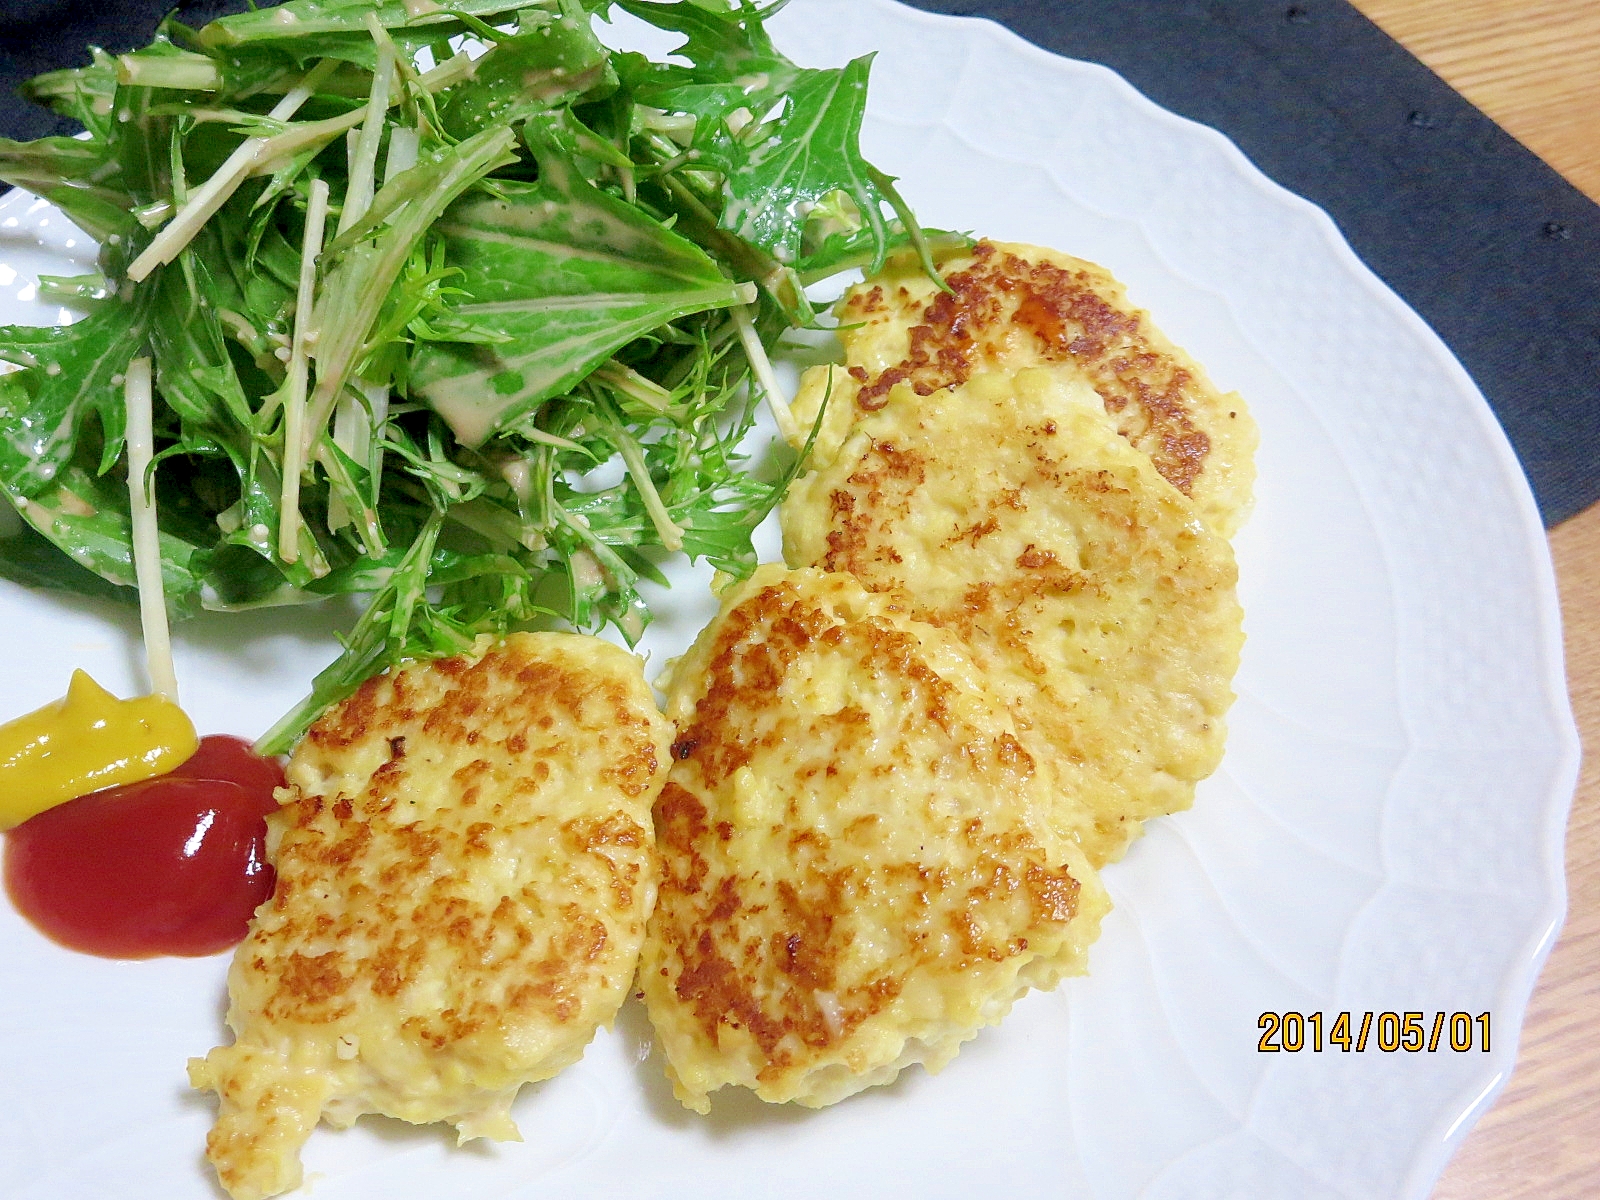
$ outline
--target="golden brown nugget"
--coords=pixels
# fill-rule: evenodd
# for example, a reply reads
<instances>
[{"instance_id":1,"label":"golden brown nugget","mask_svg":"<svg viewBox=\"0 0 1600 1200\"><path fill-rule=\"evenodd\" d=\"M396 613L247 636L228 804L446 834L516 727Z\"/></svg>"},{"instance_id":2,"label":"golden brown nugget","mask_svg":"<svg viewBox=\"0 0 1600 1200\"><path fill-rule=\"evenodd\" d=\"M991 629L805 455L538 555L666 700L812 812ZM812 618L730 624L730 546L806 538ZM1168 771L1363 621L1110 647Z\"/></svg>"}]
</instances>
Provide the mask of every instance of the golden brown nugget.
<instances>
[{"instance_id":1,"label":"golden brown nugget","mask_svg":"<svg viewBox=\"0 0 1600 1200\"><path fill-rule=\"evenodd\" d=\"M818 463L829 460L855 421L882 407L896 386L926 396L989 372L1011 373L1031 367L1059 368L1091 383L1115 429L1149 458L1163 477L1192 501L1207 526L1228 538L1242 525L1250 505L1257 430L1239 395L1219 392L1199 364L1162 334L1146 312L1130 304L1123 286L1101 266L1041 247L984 241L939 263L950 291L941 291L912 258L901 256L875 277L849 290L836 309L845 358L842 368L815 367L806 373L793 410L802 430L809 430L824 396L832 393L814 455Z\"/></svg>"},{"instance_id":2,"label":"golden brown nugget","mask_svg":"<svg viewBox=\"0 0 1600 1200\"><path fill-rule=\"evenodd\" d=\"M220 1112L206 1149L223 1185L238 1200L275 1195L300 1184L299 1150L319 1118L342 1128L364 1113L455 1125L460 1137L517 1138L508 1109L522 1083L548 1078L578 1059L599 1026L611 1022L631 983L659 875L649 811L669 764L670 728L657 709L637 657L593 637L521 633L475 655L416 664L375 677L317 720L291 758L282 809L268 821L277 890L257 913L229 973L231 1043L189 1063L192 1086L219 1093Z\"/></svg>"},{"instance_id":3,"label":"golden brown nugget","mask_svg":"<svg viewBox=\"0 0 1600 1200\"><path fill-rule=\"evenodd\" d=\"M822 1106L894 1077L913 1062L937 1071L980 1029L1001 1019L1021 993L1081 971L1108 901L1077 846L1051 826L1052 788L1019 741L1006 708L989 694L967 655L947 632L909 620L890 598L871 595L848 576L770 566L723 593L721 612L671 673L668 710L679 728L671 774L655 808L664 879L641 961L640 983L679 1100L696 1111L709 1112L709 1093L726 1085L746 1086L766 1101Z\"/></svg>"},{"instance_id":4,"label":"golden brown nugget","mask_svg":"<svg viewBox=\"0 0 1600 1200\"><path fill-rule=\"evenodd\" d=\"M1092 864L1120 858L1144 819L1189 807L1195 784L1218 766L1243 636L1232 548L1197 519L1192 505L1101 419L1095 394L1085 383L1068 384L1060 372L1035 369L1011 377L990 373L923 397L897 386L878 410L862 415L832 462L798 480L781 506L787 560L850 573L872 590L895 596L911 615L957 634L991 687L1009 703L1024 741L1037 759L1063 754L1087 779L1064 796L1063 824L1078 824L1086 807L1092 820L1075 828Z\"/></svg>"}]
</instances>

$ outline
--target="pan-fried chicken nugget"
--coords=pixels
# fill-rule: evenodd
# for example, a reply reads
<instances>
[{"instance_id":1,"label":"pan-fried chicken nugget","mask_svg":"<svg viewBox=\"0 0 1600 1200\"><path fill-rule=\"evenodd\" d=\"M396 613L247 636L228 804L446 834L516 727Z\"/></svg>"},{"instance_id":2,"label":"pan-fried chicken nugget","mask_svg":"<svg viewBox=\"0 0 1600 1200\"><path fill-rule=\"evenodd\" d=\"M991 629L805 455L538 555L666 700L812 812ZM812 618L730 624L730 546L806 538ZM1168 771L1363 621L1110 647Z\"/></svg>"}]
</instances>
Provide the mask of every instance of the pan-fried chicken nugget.
<instances>
[{"instance_id":1,"label":"pan-fried chicken nugget","mask_svg":"<svg viewBox=\"0 0 1600 1200\"><path fill-rule=\"evenodd\" d=\"M751 1088L764 1100L821 1106L890 1079L913 1062L937 1071L983 1026L998 1022L1021 993L1079 972L1109 902L1075 843L1052 828L1054 781L1020 744L1009 717L949 633L911 620L891 599L870 594L848 576L770 566L724 592L720 613L671 673L668 711L679 727L672 771L655 809L664 878L641 960L640 983L680 1101L707 1113L710 1092L728 1084Z\"/></svg>"},{"instance_id":2,"label":"pan-fried chicken nugget","mask_svg":"<svg viewBox=\"0 0 1600 1200\"><path fill-rule=\"evenodd\" d=\"M219 1093L220 1112L206 1149L223 1185L238 1200L275 1195L300 1183L299 1150L320 1117L341 1128L368 1112L415 1122L450 1121L461 1137L517 1138L508 1109L522 1083L548 1078L578 1059L600 1024L609 1024L630 986L658 878L649 810L668 766L669 732L634 656L597 638L522 633L474 656L420 663L376 676L317 720L291 758L283 808L269 820L277 890L255 917L230 971L228 1021L236 1040L189 1064L192 1085Z\"/></svg>"},{"instance_id":3,"label":"pan-fried chicken nugget","mask_svg":"<svg viewBox=\"0 0 1600 1200\"><path fill-rule=\"evenodd\" d=\"M1192 505L1103 421L1094 391L1056 371L1032 369L1010 376L991 372L923 397L900 384L877 411L862 415L834 459L795 483L781 510L789 564L849 572L874 591L895 595L911 615L957 634L993 689L1009 702L1025 743L1036 757L1064 754L1091 782L1065 796L1064 823L1077 823L1086 805L1093 820L1076 831L1095 866L1120 857L1144 819L1190 806L1194 788L1220 761L1243 636L1232 548L1197 519Z\"/></svg>"},{"instance_id":4,"label":"pan-fried chicken nugget","mask_svg":"<svg viewBox=\"0 0 1600 1200\"><path fill-rule=\"evenodd\" d=\"M1148 313L1131 305L1122 285L1101 266L1041 247L984 241L939 263L950 291L941 291L908 255L894 259L883 272L847 292L837 309L845 360L841 368L816 367L807 372L793 410L801 428L808 431L824 395L831 393L816 451L818 462L829 459L856 419L881 408L897 384L925 396L986 373L1057 367L1092 384L1113 427L1149 458L1165 479L1191 500L1208 527L1228 538L1242 525L1250 504L1257 430L1239 395L1219 393L1199 364L1157 330Z\"/></svg>"}]
</instances>

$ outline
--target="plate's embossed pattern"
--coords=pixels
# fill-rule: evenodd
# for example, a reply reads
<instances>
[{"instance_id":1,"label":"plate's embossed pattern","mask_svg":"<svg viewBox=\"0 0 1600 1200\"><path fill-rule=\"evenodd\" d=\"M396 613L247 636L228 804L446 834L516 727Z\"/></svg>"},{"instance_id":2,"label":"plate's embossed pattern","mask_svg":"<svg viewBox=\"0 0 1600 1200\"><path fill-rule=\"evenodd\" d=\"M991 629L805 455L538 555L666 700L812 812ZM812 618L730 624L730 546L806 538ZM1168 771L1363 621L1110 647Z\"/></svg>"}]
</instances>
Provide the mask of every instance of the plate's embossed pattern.
<instances>
[{"instance_id":1,"label":"plate's embossed pattern","mask_svg":"<svg viewBox=\"0 0 1600 1200\"><path fill-rule=\"evenodd\" d=\"M1248 637L1226 761L1190 813L1157 822L1106 879L1117 905L1092 956L1092 976L1028 999L935 1079L918 1074L820 1113L771 1109L735 1096L702 1121L674 1105L635 1005L571 1072L523 1093L516 1114L527 1144L455 1151L441 1134L377 1120L314 1138L305 1159L316 1197L560 1196L870 1196L913 1191L922 1196L1419 1200L1510 1068L1523 1007L1563 909L1561 842L1578 749L1564 692L1555 593L1542 530L1519 468L1482 398L1438 338L1352 256L1326 215L1269 183L1221 136L1157 109L1105 69L1052 57L988 23L926 15L883 0L795 0L772 24L777 41L798 61L829 65L876 50L866 146L930 224L1053 246L1106 264L1221 384L1245 394L1262 428L1257 510L1238 540ZM113 964L54 950L0 904L0 1103L11 1116L0 1136L0 1195L25 1200L215 1197L199 1155L210 1106L184 1088L183 1061L215 1042L226 959ZM261 730L304 691L346 613L204 617L177 632L186 703L207 730ZM100 606L33 594L0 582L4 715L59 695L70 663L124 692L139 686L136 619ZM1257 1053L1261 1011L1492 1011L1491 1053ZM90 252L48 209L16 195L0 203L0 320L46 322L64 315L35 301L30 281ZM648 643L656 666L682 646L709 612L702 573L683 578Z\"/></svg>"}]
</instances>

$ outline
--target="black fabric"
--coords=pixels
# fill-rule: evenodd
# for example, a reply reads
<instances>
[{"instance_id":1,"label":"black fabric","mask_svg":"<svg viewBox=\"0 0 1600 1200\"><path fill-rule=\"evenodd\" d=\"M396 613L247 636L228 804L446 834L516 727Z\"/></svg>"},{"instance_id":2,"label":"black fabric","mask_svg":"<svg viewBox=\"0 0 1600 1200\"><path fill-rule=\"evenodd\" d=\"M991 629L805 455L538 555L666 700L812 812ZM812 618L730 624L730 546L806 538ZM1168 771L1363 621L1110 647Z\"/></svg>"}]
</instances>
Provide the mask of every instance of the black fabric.
<instances>
[{"instance_id":1,"label":"black fabric","mask_svg":"<svg viewBox=\"0 0 1600 1200\"><path fill-rule=\"evenodd\" d=\"M45 71L88 64L91 44L118 53L147 45L162 17L174 11L184 23L196 27L223 13L242 11L249 6L242 0L6 0L0 0L0 135L20 140L75 131L75 125L17 96L17 89L26 79Z\"/></svg>"},{"instance_id":2,"label":"black fabric","mask_svg":"<svg viewBox=\"0 0 1600 1200\"><path fill-rule=\"evenodd\" d=\"M1566 519L1600 495L1600 210L1342 0L906 0L927 11L991 18L1052 52L1106 64L1162 106L1225 132L1268 176L1327 210L1364 261L1433 326L1479 384L1519 453L1547 525ZM167 5L143 0L0 0L0 133L30 138L62 127L13 95L17 82L43 69L86 61L85 44L120 50L143 44ZM186 23L196 24L244 3L199 0L176 7Z\"/></svg>"}]
</instances>

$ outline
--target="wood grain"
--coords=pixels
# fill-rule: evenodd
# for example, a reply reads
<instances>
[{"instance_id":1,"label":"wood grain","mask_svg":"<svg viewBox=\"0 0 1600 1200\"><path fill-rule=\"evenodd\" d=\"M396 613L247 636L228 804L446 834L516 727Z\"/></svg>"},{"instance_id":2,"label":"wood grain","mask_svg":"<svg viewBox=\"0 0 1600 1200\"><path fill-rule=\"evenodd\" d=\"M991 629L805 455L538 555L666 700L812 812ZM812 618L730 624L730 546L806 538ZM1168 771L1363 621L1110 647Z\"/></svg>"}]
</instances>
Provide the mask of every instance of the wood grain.
<instances>
[{"instance_id":1,"label":"wood grain","mask_svg":"<svg viewBox=\"0 0 1600 1200\"><path fill-rule=\"evenodd\" d=\"M1600 200L1600 17L1600 5L1591 0L1353 0L1357 7L1478 107L1587 194Z\"/></svg>"},{"instance_id":2,"label":"wood grain","mask_svg":"<svg viewBox=\"0 0 1600 1200\"><path fill-rule=\"evenodd\" d=\"M1567 855L1569 898L1567 922L1531 1001L1515 1073L1492 1110L1479 1122L1439 1180L1434 1200L1585 1200L1600 1195L1600 761L1599 753L1585 763L1568 829ZM1600 201L1600 5L1591 0L1354 0L1358 7L1476 105L1596 201ZM1552 530L1550 541L1561 593L1569 686L1584 747L1600 751L1600 505ZM1599 379L1591 402L1600 410Z\"/></svg>"}]
</instances>

